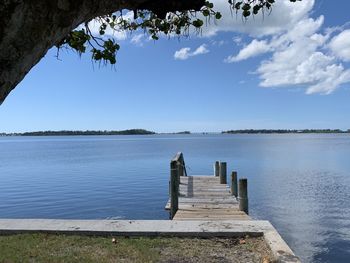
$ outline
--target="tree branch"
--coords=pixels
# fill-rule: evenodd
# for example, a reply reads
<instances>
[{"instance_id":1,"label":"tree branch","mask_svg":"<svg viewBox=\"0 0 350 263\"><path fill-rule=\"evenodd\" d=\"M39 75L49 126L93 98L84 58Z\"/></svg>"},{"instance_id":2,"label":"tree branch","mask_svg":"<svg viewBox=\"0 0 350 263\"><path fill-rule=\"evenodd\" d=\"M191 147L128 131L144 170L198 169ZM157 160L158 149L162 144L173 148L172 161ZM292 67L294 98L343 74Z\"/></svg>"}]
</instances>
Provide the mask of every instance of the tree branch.
<instances>
[{"instance_id":1,"label":"tree branch","mask_svg":"<svg viewBox=\"0 0 350 263\"><path fill-rule=\"evenodd\" d=\"M204 4L204 0L104 0L4 0L0 7L0 105L8 95L24 77L30 70L33 66L37 64L50 48L59 43L75 28L79 25L96 17L108 14L124 9L134 10L139 9L145 9L150 10L160 15L164 14L169 11L192 9L197 10Z\"/></svg>"}]
</instances>

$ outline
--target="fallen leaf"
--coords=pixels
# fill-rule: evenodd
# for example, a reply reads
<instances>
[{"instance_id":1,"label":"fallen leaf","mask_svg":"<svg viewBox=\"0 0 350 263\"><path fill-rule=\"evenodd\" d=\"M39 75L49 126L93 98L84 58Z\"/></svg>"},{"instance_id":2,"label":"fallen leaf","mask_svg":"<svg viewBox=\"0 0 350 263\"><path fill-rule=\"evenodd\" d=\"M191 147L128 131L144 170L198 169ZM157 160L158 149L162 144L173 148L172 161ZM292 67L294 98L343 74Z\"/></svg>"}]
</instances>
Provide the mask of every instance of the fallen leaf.
<instances>
[{"instance_id":1,"label":"fallen leaf","mask_svg":"<svg viewBox=\"0 0 350 263\"><path fill-rule=\"evenodd\" d=\"M264 257L262 263L270 263L270 259L269 261L268 257Z\"/></svg>"},{"instance_id":2,"label":"fallen leaf","mask_svg":"<svg viewBox=\"0 0 350 263\"><path fill-rule=\"evenodd\" d=\"M247 242L243 239L240 239L239 242L239 244L245 244Z\"/></svg>"}]
</instances>

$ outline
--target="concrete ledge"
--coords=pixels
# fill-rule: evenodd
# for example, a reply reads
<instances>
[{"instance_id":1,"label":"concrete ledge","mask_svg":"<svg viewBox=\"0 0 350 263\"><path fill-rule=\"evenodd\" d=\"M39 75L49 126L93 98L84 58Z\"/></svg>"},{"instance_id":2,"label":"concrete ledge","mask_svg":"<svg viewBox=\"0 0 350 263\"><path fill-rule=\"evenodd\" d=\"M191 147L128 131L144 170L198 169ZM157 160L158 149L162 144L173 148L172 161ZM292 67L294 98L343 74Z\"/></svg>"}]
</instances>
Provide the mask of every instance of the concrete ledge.
<instances>
[{"instance_id":1,"label":"concrete ledge","mask_svg":"<svg viewBox=\"0 0 350 263\"><path fill-rule=\"evenodd\" d=\"M241 237L246 235L253 236L263 236L271 249L276 262L300 262L272 225L267 221L240 221L236 220L220 221L183 221L161 220L67 220L45 219L0 219L0 234L34 233L35 232L56 233L86 235L101 235L106 236L110 235L117 236L166 236L189 237Z\"/></svg>"}]
</instances>

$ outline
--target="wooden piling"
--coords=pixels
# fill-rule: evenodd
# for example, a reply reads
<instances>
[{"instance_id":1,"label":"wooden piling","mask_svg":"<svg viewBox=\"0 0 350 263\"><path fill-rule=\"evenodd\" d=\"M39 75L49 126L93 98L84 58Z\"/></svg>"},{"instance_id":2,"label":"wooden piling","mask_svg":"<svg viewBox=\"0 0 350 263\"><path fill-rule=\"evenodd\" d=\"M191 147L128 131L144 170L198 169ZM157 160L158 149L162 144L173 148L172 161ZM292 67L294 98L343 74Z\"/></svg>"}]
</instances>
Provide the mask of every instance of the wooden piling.
<instances>
[{"instance_id":1,"label":"wooden piling","mask_svg":"<svg viewBox=\"0 0 350 263\"><path fill-rule=\"evenodd\" d=\"M180 176L184 176L184 170L183 163L184 162L181 161L177 162L178 172L178 174L179 178Z\"/></svg>"},{"instance_id":2,"label":"wooden piling","mask_svg":"<svg viewBox=\"0 0 350 263\"><path fill-rule=\"evenodd\" d=\"M220 167L219 171L220 177L220 184L227 184L227 163L225 162L220 162L219 167Z\"/></svg>"},{"instance_id":3,"label":"wooden piling","mask_svg":"<svg viewBox=\"0 0 350 263\"><path fill-rule=\"evenodd\" d=\"M216 161L214 164L214 176L218 177L220 173L220 172L219 169L220 171L220 166L219 161Z\"/></svg>"},{"instance_id":4,"label":"wooden piling","mask_svg":"<svg viewBox=\"0 0 350 263\"><path fill-rule=\"evenodd\" d=\"M170 164L170 218L172 219L175 215L178 209L178 203L179 189L179 185L180 179L178 175L178 166L177 161L172 160Z\"/></svg>"},{"instance_id":5,"label":"wooden piling","mask_svg":"<svg viewBox=\"0 0 350 263\"><path fill-rule=\"evenodd\" d=\"M244 211L247 215L248 213L248 183L246 178L242 178L244 179L239 179L239 198L238 196L239 204L239 210Z\"/></svg>"},{"instance_id":6,"label":"wooden piling","mask_svg":"<svg viewBox=\"0 0 350 263\"><path fill-rule=\"evenodd\" d=\"M231 176L231 195L235 196L236 198L238 194L237 176L237 172L236 171L232 171Z\"/></svg>"}]
</instances>

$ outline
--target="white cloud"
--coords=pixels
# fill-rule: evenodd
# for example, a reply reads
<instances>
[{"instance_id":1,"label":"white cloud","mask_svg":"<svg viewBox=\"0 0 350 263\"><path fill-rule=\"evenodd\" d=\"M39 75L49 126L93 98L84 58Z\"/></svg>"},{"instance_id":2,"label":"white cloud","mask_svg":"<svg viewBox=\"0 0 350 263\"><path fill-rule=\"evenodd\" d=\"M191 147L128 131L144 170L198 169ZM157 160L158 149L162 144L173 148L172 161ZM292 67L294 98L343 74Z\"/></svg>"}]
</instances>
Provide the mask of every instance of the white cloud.
<instances>
[{"instance_id":1,"label":"white cloud","mask_svg":"<svg viewBox=\"0 0 350 263\"><path fill-rule=\"evenodd\" d=\"M332 39L329 45L330 48L335 55L339 58L345 61L350 61L350 30L345 30L339 34Z\"/></svg>"},{"instance_id":2,"label":"white cloud","mask_svg":"<svg viewBox=\"0 0 350 263\"><path fill-rule=\"evenodd\" d=\"M232 37L234 38L232 39L235 44L237 45L241 45L242 41L242 38L237 36L234 36L236 37Z\"/></svg>"},{"instance_id":3,"label":"white cloud","mask_svg":"<svg viewBox=\"0 0 350 263\"><path fill-rule=\"evenodd\" d=\"M145 35L144 33L139 33L141 34L137 34L132 37L130 41L132 43L139 46L143 46L143 42L142 41Z\"/></svg>"},{"instance_id":4,"label":"white cloud","mask_svg":"<svg viewBox=\"0 0 350 263\"><path fill-rule=\"evenodd\" d=\"M192 52L191 53L191 48L188 47L182 48L174 53L174 58L177 60L185 60L191 57L208 53L210 51L206 48L208 47L204 44L201 44L197 49Z\"/></svg>"},{"instance_id":5,"label":"white cloud","mask_svg":"<svg viewBox=\"0 0 350 263\"><path fill-rule=\"evenodd\" d=\"M188 59L190 55L189 56L191 48L187 47L184 48L181 48L181 49L175 52L174 57L177 60L184 60Z\"/></svg>"},{"instance_id":6,"label":"white cloud","mask_svg":"<svg viewBox=\"0 0 350 263\"><path fill-rule=\"evenodd\" d=\"M247 59L263 54L268 54L270 55L261 62L256 71L261 80L260 86L265 87L289 87L293 86L302 87L306 87L306 94L320 93L323 94L330 94L342 84L350 82L350 70L345 68L339 59L346 61L350 61L350 30L345 30L339 27L335 29L327 29L324 34L321 29L325 18L321 16L316 19L310 18L307 12L299 12L304 15L293 23L278 31L271 35L267 35L264 28L261 34L254 34L260 36L241 48L238 53L227 57L225 61L231 63ZM332 34L339 30L344 30L332 39L331 38ZM310 10L309 6L306 2L313 4L315 1L305 1L306 10ZM276 8L272 12L281 13Z\"/></svg>"},{"instance_id":7,"label":"white cloud","mask_svg":"<svg viewBox=\"0 0 350 263\"><path fill-rule=\"evenodd\" d=\"M269 46L266 41L259 41L255 39L251 42L251 43L247 45L242 49L239 52L236 56L230 56L224 60L226 61L224 62L233 63L231 62L236 62L250 58L267 52L271 50L270 44Z\"/></svg>"},{"instance_id":8,"label":"white cloud","mask_svg":"<svg viewBox=\"0 0 350 263\"><path fill-rule=\"evenodd\" d=\"M260 85L264 87L279 87L295 85L303 85L307 87L306 92L308 94L316 93L329 94L335 90L340 85L350 81L350 71L344 69L343 65L337 61L335 57L328 54L323 50L325 47L325 42L329 39L329 35L322 35L317 33L320 29L324 19L321 17L316 20L309 19L305 19L296 24L295 28L276 39L272 40L269 44L276 49L271 58L261 63L256 72L260 75L261 81Z\"/></svg>"},{"instance_id":9,"label":"white cloud","mask_svg":"<svg viewBox=\"0 0 350 263\"><path fill-rule=\"evenodd\" d=\"M220 47L228 43L227 41L223 40L212 40L211 43L211 45L215 46L219 46Z\"/></svg>"},{"instance_id":10,"label":"white cloud","mask_svg":"<svg viewBox=\"0 0 350 263\"><path fill-rule=\"evenodd\" d=\"M227 0L212 0L215 10L222 13L222 18L215 23L211 22L202 29L202 36L212 36L221 31L230 32L237 32L246 33L252 36L260 36L273 35L282 32L291 28L299 21L307 15L311 10L314 4L314 0L309 0L297 1L296 3L292 3L288 0L280 0L276 1L270 14L269 15L266 11L264 15L260 13L244 22L240 13L238 13L236 17L235 11L231 13L228 2Z\"/></svg>"},{"instance_id":11,"label":"white cloud","mask_svg":"<svg viewBox=\"0 0 350 263\"><path fill-rule=\"evenodd\" d=\"M208 53L209 51L206 47L206 46L207 45L203 44L197 48L193 53L192 56L194 56Z\"/></svg>"}]
</instances>

